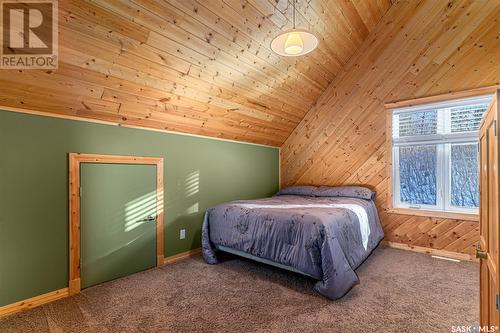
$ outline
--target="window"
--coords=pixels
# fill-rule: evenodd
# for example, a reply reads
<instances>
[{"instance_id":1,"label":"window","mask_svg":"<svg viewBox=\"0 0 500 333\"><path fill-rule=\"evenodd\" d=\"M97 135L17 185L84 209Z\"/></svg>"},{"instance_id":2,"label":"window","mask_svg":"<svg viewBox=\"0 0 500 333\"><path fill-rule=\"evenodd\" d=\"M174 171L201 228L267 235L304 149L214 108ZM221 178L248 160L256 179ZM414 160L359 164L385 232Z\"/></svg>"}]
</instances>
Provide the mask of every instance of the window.
<instances>
[{"instance_id":1,"label":"window","mask_svg":"<svg viewBox=\"0 0 500 333\"><path fill-rule=\"evenodd\" d=\"M491 101L491 96L478 97L393 109L392 115L392 160L393 207L452 212L477 214L479 203L479 187L478 133L481 120Z\"/></svg>"}]
</instances>

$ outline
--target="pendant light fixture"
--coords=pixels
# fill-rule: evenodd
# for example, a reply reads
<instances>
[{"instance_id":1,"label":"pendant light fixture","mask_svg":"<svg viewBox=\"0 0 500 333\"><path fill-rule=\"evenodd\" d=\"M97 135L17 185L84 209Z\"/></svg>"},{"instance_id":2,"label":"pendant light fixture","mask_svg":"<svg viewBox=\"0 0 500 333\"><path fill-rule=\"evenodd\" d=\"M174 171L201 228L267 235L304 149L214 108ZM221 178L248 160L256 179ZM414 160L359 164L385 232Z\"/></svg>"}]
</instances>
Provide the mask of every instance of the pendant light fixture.
<instances>
[{"instance_id":1,"label":"pendant light fixture","mask_svg":"<svg viewBox=\"0 0 500 333\"><path fill-rule=\"evenodd\" d=\"M311 52L318 46L319 40L314 34L303 29L297 29L295 23L296 7L295 9L296 0L292 0L293 6L293 28L283 32L274 38L271 42L271 49L280 56L300 56Z\"/></svg>"}]
</instances>

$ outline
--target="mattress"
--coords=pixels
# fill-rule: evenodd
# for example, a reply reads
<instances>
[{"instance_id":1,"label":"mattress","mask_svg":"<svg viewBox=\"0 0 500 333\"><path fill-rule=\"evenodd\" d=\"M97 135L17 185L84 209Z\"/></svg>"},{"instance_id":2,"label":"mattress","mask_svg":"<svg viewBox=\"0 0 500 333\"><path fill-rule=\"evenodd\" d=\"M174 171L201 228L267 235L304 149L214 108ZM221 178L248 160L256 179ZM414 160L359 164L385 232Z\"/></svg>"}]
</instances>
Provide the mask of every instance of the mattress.
<instances>
[{"instance_id":1,"label":"mattress","mask_svg":"<svg viewBox=\"0 0 500 333\"><path fill-rule=\"evenodd\" d=\"M244 253L253 259L259 259L267 263L272 263L317 279L315 289L321 294L331 299L339 299L360 281L354 270L367 258L383 237L382 227L373 200L348 197L321 197L290 195L280 195L269 198L254 200L243 200L226 203L207 209L202 228L202 251L205 261L210 264L217 264L217 248L240 255Z\"/></svg>"}]
</instances>

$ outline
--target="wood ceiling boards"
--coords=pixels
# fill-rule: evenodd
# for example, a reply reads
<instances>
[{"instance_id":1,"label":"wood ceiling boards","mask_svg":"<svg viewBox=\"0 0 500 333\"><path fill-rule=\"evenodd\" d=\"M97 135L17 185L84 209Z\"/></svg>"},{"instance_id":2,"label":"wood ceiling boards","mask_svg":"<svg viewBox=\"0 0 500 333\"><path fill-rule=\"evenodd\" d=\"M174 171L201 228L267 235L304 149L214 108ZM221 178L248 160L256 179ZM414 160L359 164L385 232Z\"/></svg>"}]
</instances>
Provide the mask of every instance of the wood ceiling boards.
<instances>
[{"instance_id":1,"label":"wood ceiling boards","mask_svg":"<svg viewBox=\"0 0 500 333\"><path fill-rule=\"evenodd\" d=\"M390 0L298 0L297 5L297 26L310 29L320 37L320 47L309 55L296 58L281 57L272 53L269 46L271 39L282 30L291 27L292 7L286 0L213 0L204 1L184 0L141 0L119 1L97 0L59 0L59 68L53 71L31 70L0 70L0 106L25 109L54 114L89 118L132 126L147 127L280 146L359 47L391 5Z\"/></svg>"}]
</instances>

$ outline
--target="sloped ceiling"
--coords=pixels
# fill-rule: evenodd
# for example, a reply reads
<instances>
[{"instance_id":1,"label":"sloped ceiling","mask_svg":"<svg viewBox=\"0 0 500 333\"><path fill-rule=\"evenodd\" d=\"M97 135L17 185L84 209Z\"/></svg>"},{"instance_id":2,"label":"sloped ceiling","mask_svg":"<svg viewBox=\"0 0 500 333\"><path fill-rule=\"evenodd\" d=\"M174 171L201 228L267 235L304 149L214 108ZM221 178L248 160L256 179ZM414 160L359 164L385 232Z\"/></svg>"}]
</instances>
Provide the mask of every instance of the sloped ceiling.
<instances>
[{"instance_id":1,"label":"sloped ceiling","mask_svg":"<svg viewBox=\"0 0 500 333\"><path fill-rule=\"evenodd\" d=\"M324 185L361 184L377 191L376 203L387 241L440 250L458 252L473 256L479 237L479 223L470 221L396 214L390 210L389 204L391 185L388 169L390 150L385 139L389 113L384 106L385 102L406 100L483 87L500 85L500 1L470 1L466 0L446 1L410 1L396 1L359 50L318 100L317 105L310 110L281 148L281 185L308 184Z\"/></svg>"},{"instance_id":2,"label":"sloped ceiling","mask_svg":"<svg viewBox=\"0 0 500 333\"><path fill-rule=\"evenodd\" d=\"M19 108L50 113L96 119L120 124L191 133L278 146L282 144L374 28L391 5L390 0L297 0L297 26L311 29L321 40L319 48L309 55L297 58L284 58L271 53L269 46L271 39L282 30L291 27L292 7L287 0L168 0L94 1L59 0L59 69L52 71L30 70L0 70L0 106Z\"/></svg>"}]
</instances>

